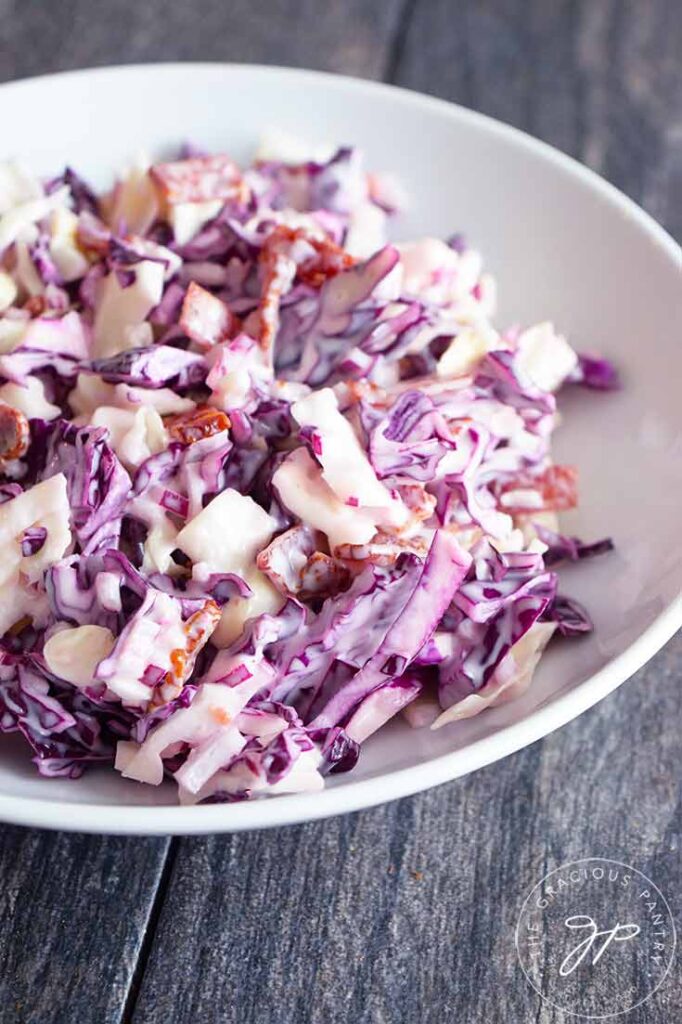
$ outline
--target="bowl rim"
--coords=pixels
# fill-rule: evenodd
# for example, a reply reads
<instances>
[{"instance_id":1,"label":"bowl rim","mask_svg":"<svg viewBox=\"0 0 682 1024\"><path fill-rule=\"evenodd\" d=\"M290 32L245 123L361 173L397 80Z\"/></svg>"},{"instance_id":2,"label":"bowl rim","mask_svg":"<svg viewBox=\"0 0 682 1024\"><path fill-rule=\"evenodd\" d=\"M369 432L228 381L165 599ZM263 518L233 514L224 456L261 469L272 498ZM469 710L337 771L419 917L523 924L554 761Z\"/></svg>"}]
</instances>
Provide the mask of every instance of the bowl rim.
<instances>
[{"instance_id":1,"label":"bowl rim","mask_svg":"<svg viewBox=\"0 0 682 1024\"><path fill-rule=\"evenodd\" d=\"M244 831L312 821L370 807L432 788L497 761L553 732L599 702L643 666L682 626L682 584L679 591L637 639L596 673L533 710L526 717L468 745L409 768L403 768L355 781L351 774L348 782L320 791L238 803L191 806L64 801L0 793L0 820L12 824L80 832L139 835L196 834ZM119 78L142 72L172 77L179 74L257 75L265 78L299 80L302 84L316 82L351 95L365 93L388 97L418 109L434 111L449 120L479 127L490 135L511 142L592 191L621 215L635 223L664 254L682 269L682 248L646 211L599 175L570 156L522 130L449 101L395 85L334 73L284 66L241 63L178 61L99 66L28 77L0 84L0 96L70 79Z\"/></svg>"}]
</instances>

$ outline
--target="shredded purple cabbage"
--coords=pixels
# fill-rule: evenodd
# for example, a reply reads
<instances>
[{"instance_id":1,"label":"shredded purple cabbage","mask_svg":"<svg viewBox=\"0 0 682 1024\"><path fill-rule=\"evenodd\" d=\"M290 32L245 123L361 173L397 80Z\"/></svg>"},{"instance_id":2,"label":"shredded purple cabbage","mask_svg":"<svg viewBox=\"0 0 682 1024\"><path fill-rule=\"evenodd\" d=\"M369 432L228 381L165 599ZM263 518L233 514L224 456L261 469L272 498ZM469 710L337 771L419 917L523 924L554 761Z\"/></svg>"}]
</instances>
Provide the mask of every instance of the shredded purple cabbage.
<instances>
[{"instance_id":1,"label":"shredded purple cabbage","mask_svg":"<svg viewBox=\"0 0 682 1024\"><path fill-rule=\"evenodd\" d=\"M318 790L328 776L354 769L366 739L404 711L437 702L442 713L437 725L527 683L550 633L579 638L593 629L588 612L558 591L557 563L582 561L613 549L610 538L586 543L559 531L557 515L576 504L575 471L552 463L550 440L556 421L556 393L565 382L605 391L619 386L616 369L603 358L576 354L549 324L497 333L492 293L478 255L461 235L387 245L385 226L399 206L399 190L380 175L368 175L360 152L343 146L326 160L263 159L242 170L229 157L184 144L176 159L120 181L104 199L70 168L36 191L45 200L23 242L11 241L2 266L16 268L18 301L4 312L0 383L10 385L0 406L0 527L5 537L0 630L0 730L23 734L41 775L75 778L90 765L112 765L127 778L155 785L171 777L183 802L229 802L263 795Z\"/></svg>"}]
</instances>

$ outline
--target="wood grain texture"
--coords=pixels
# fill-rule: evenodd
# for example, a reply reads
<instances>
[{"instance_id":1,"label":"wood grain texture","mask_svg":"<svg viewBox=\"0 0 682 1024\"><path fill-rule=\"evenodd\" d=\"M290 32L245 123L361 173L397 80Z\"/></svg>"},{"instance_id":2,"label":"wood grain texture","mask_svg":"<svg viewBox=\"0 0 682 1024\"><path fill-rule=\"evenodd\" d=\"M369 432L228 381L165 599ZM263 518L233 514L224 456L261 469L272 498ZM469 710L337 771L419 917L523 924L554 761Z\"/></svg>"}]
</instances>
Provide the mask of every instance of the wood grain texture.
<instances>
[{"instance_id":1,"label":"wood grain texture","mask_svg":"<svg viewBox=\"0 0 682 1024\"><path fill-rule=\"evenodd\" d=\"M105 1024L120 1020L153 906L168 846L168 839L135 840L123 838L71 835L5 827L0 832L0 1021L18 1024Z\"/></svg>"},{"instance_id":2,"label":"wood grain texture","mask_svg":"<svg viewBox=\"0 0 682 1024\"><path fill-rule=\"evenodd\" d=\"M128 0L0 0L0 73L5 79L86 66L169 60L192 60L276 63L335 71L375 78L383 74L393 36L398 27L403 0L345 0L336 3L313 0L146 0L141 4Z\"/></svg>"},{"instance_id":3,"label":"wood grain texture","mask_svg":"<svg viewBox=\"0 0 682 1024\"><path fill-rule=\"evenodd\" d=\"M514 925L527 891L551 868L573 858L600 855L628 861L652 878L674 902L682 887L680 790L682 635L616 694L566 728L497 765L426 794L344 818L271 832L168 842L65 836L10 829L0 831L0 1021L22 1024L161 1024L298 1024L497 1023L565 1024L566 1018L539 1000L522 975L514 951ZM159 59L243 60L309 66L392 80L472 106L539 135L599 170L682 237L682 7L678 0L294 0L180 1L0 0L0 78L85 65ZM682 985L678 967L654 998L624 1018L628 1024L669 1024L682 1018Z\"/></svg>"}]
</instances>

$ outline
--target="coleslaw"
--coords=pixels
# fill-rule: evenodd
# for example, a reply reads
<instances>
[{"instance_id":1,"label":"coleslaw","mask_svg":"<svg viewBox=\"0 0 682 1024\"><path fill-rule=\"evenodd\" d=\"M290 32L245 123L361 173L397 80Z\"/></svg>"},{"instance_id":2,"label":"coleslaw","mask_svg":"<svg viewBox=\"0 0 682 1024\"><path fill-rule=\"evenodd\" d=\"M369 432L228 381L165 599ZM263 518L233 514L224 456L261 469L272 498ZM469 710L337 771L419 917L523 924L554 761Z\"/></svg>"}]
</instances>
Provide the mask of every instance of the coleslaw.
<instances>
[{"instance_id":1,"label":"coleslaw","mask_svg":"<svg viewBox=\"0 0 682 1024\"><path fill-rule=\"evenodd\" d=\"M585 608L559 593L555 565L610 551L610 539L587 543L561 533L557 515L577 504L577 472L552 460L550 442L557 421L556 392L566 384L606 390L619 383L610 362L576 352L550 322L499 330L495 324L495 285L477 252L460 236L389 244L386 229L405 201L395 179L366 171L361 153L349 146L314 155L278 132L264 142L250 167L186 146L169 161L137 160L107 193L97 195L73 169L42 183L11 161L0 168L0 730L22 733L42 776L76 778L86 767L105 765L142 784L174 780L181 802L226 801L323 788L326 775L353 769L364 741L398 714L416 728L449 726L525 691L546 645L554 636L579 637L593 628Z\"/></svg>"}]
</instances>

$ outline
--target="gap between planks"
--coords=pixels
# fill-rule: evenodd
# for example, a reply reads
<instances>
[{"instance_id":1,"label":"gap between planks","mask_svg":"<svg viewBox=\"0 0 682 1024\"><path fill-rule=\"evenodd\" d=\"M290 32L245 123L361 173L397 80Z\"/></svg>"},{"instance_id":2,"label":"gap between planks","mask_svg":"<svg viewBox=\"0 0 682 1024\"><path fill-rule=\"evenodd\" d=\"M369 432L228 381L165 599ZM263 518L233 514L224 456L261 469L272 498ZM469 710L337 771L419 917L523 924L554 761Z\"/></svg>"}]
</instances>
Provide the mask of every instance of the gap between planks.
<instances>
[{"instance_id":1,"label":"gap between planks","mask_svg":"<svg viewBox=\"0 0 682 1024\"><path fill-rule=\"evenodd\" d=\"M156 890L153 897L134 966L118 1024L132 1024L140 990L151 951L177 856L180 842L180 837L170 836Z\"/></svg>"}]
</instances>

